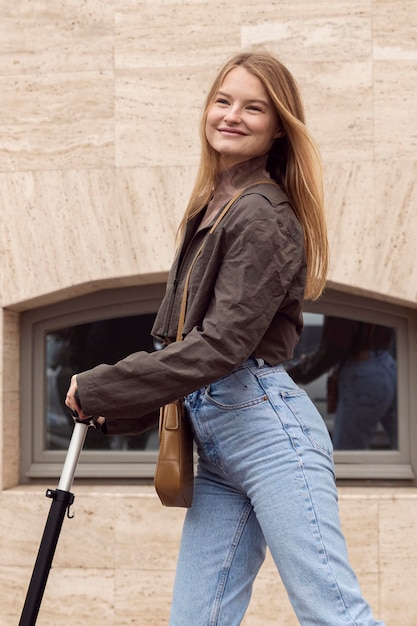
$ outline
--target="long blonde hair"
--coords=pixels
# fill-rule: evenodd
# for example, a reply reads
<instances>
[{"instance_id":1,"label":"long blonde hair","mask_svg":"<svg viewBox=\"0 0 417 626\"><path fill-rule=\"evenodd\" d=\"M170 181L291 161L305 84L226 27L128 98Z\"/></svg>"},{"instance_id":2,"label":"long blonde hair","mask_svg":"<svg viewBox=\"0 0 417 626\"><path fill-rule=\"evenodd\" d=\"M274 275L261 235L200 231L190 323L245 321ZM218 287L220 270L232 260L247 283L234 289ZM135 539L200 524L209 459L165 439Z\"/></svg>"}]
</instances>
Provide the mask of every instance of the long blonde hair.
<instances>
[{"instance_id":1,"label":"long blonde hair","mask_svg":"<svg viewBox=\"0 0 417 626\"><path fill-rule=\"evenodd\" d=\"M274 140L267 162L267 171L286 193L303 228L307 263L307 275L305 295L306 299L317 299L324 289L329 263L329 253L324 208L321 160L317 149L306 127L303 106L297 85L291 74L284 65L268 52L255 52L240 52L227 61L216 77L206 99L200 124L201 158L194 188L179 229L180 234L184 230L186 223L206 206L210 198L220 167L220 156L208 143L205 131L207 112L227 74L236 67L241 66L259 78L266 89L277 112L284 135Z\"/></svg>"}]
</instances>

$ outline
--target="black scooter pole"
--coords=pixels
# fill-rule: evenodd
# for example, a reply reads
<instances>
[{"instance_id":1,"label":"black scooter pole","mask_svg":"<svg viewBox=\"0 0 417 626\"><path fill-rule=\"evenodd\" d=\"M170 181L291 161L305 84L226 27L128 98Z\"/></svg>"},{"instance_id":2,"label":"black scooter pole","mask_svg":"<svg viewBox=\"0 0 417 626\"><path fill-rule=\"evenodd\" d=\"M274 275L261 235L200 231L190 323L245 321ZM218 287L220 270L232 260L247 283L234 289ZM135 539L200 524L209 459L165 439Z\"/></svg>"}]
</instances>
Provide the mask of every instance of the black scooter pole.
<instances>
[{"instance_id":1,"label":"black scooter pole","mask_svg":"<svg viewBox=\"0 0 417 626\"><path fill-rule=\"evenodd\" d=\"M58 486L56 490L47 489L46 497L51 498L52 502L28 590L25 602L18 626L35 626L55 551L62 526L65 514L71 519L70 508L74 501L74 495L70 492L76 468L84 443L90 423L85 421L84 422L76 421Z\"/></svg>"}]
</instances>

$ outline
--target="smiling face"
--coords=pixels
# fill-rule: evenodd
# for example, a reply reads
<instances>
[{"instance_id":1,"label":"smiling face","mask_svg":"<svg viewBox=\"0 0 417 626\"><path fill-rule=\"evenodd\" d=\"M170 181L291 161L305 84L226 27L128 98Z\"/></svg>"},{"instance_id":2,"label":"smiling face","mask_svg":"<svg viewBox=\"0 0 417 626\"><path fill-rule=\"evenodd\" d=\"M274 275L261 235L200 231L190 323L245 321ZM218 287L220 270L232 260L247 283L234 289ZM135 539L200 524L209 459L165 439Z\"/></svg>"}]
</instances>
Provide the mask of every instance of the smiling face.
<instances>
[{"instance_id":1,"label":"smiling face","mask_svg":"<svg viewBox=\"0 0 417 626\"><path fill-rule=\"evenodd\" d=\"M227 74L207 112L205 130L207 139L212 148L220 154L223 167L228 168L257 156L263 155L268 153L275 138L281 136L278 118L270 98L263 84L257 77L242 66L234 68Z\"/></svg>"}]
</instances>

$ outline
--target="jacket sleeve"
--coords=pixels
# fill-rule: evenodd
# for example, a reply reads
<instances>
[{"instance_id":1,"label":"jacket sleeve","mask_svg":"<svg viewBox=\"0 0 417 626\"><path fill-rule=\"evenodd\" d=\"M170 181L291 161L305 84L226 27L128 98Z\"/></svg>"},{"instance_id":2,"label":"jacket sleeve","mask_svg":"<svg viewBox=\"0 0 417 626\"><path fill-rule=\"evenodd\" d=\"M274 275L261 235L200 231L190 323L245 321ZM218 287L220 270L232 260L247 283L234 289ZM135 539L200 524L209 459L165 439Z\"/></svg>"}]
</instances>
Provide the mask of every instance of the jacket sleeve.
<instances>
[{"instance_id":1,"label":"jacket sleeve","mask_svg":"<svg viewBox=\"0 0 417 626\"><path fill-rule=\"evenodd\" d=\"M232 240L225 253L215 284L209 306L200 324L193 327L183 341L170 344L162 350L152 353L140 352L133 354L114 365L101 365L76 376L83 409L86 414L118 417L138 417L208 384L229 373L249 357L265 333L285 297L296 274L304 264L304 254L302 235L294 237L276 218L259 218L248 222Z\"/></svg>"}]
</instances>

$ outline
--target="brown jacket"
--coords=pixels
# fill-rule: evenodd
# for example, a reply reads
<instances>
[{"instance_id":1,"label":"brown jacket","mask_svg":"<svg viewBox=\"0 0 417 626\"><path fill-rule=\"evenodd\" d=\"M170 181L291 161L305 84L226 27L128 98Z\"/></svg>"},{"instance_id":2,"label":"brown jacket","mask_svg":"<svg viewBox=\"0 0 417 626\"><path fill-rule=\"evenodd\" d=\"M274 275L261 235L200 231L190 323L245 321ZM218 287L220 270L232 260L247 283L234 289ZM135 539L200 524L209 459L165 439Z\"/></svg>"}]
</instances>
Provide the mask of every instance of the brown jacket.
<instances>
[{"instance_id":1,"label":"brown jacket","mask_svg":"<svg viewBox=\"0 0 417 626\"><path fill-rule=\"evenodd\" d=\"M140 417L171 401L183 396L228 374L251 356L260 357L273 366L290 358L302 329L302 308L306 269L302 229L283 191L277 185L261 184L247 190L232 207L214 232L208 235L208 229L198 230L199 216L189 222L182 245L169 275L166 292L151 332L169 345L155 353L138 352L112 366L101 365L77 376L80 399L85 413L123 419ZM183 341L175 342L183 282L188 268L202 237L206 237L204 248L192 271L189 288Z\"/></svg>"}]
</instances>

